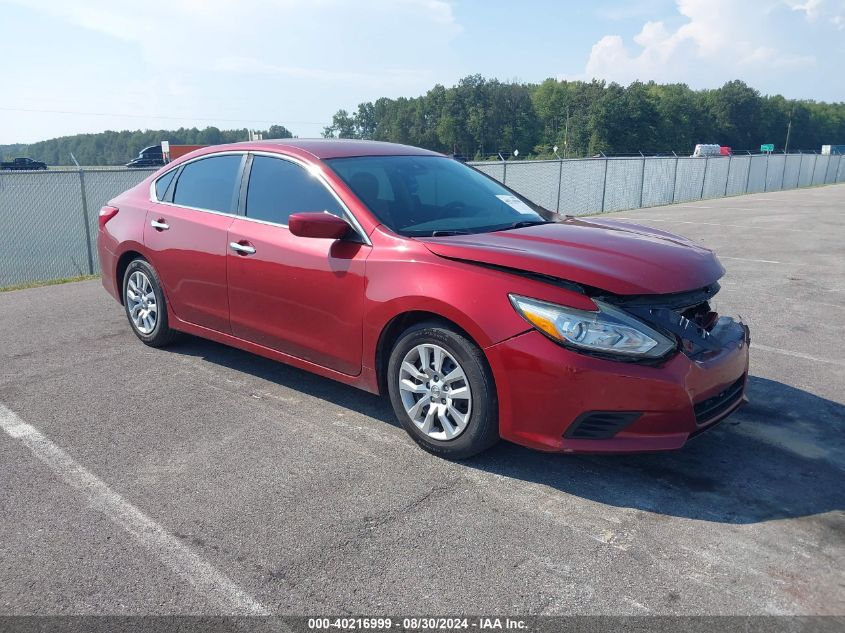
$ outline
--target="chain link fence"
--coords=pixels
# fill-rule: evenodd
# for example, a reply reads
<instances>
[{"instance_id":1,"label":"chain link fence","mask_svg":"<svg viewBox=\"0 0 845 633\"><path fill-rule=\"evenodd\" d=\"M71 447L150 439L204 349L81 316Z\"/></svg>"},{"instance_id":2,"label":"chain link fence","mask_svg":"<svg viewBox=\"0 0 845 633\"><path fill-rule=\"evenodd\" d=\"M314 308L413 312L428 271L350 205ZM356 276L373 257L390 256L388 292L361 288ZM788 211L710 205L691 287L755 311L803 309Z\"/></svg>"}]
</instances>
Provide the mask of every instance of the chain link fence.
<instances>
[{"instance_id":1,"label":"chain link fence","mask_svg":"<svg viewBox=\"0 0 845 633\"><path fill-rule=\"evenodd\" d=\"M87 169L72 171L53 170L34 172L0 171L0 287L26 283L95 274L99 272L96 244L99 209L111 199L142 181L152 170L130 169Z\"/></svg>"},{"instance_id":2,"label":"chain link fence","mask_svg":"<svg viewBox=\"0 0 845 633\"><path fill-rule=\"evenodd\" d=\"M759 154L695 158L687 157L631 157L549 160L469 162L469 164L498 180L535 202L560 214L583 215L686 202L751 193L760 193L845 181L845 157L838 155L800 154Z\"/></svg>"},{"instance_id":3,"label":"chain link fence","mask_svg":"<svg viewBox=\"0 0 845 633\"><path fill-rule=\"evenodd\" d=\"M715 198L746 193L773 191L845 181L845 158L839 155L789 154L698 158L680 157L640 157L484 162L470 164L543 206L560 214L583 215ZM0 287L99 273L96 247L97 217L100 208L117 195L142 181L152 170L116 168L53 170L37 172L0 172Z\"/></svg>"}]
</instances>

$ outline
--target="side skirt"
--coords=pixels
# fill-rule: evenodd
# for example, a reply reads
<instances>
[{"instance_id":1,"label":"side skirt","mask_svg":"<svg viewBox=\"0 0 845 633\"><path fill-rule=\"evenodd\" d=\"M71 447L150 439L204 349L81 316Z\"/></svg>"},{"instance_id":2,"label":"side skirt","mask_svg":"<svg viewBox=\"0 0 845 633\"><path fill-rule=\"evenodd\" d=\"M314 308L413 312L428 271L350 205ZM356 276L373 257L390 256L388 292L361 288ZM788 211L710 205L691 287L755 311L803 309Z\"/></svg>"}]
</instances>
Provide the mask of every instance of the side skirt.
<instances>
[{"instance_id":1,"label":"side skirt","mask_svg":"<svg viewBox=\"0 0 845 633\"><path fill-rule=\"evenodd\" d=\"M174 315L171 310L169 317L171 321L170 325L175 330L210 340L245 351L313 373L363 390L375 394L379 394L378 383L374 370L362 366L362 372L356 376L348 375L302 359L245 340L237 337L183 321Z\"/></svg>"}]
</instances>

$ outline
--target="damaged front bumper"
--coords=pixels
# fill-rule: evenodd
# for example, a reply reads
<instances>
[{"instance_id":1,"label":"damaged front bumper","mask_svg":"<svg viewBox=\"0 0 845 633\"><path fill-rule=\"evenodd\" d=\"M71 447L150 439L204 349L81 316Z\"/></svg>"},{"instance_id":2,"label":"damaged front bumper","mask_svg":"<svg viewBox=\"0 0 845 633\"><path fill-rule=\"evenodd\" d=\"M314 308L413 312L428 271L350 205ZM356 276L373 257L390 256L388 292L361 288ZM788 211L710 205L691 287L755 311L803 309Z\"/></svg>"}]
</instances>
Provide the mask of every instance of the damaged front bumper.
<instances>
[{"instance_id":1,"label":"damaged front bumper","mask_svg":"<svg viewBox=\"0 0 845 633\"><path fill-rule=\"evenodd\" d=\"M667 308L677 319L672 327L683 328L682 353L676 353L658 365L624 363L582 354L553 343L537 331L528 332L485 349L496 381L500 404L500 434L503 438L541 450L563 452L633 452L677 449L692 437L717 424L745 402L750 334L746 325L729 317L716 317L706 330L689 319L689 325L678 318L678 312Z\"/></svg>"}]
</instances>

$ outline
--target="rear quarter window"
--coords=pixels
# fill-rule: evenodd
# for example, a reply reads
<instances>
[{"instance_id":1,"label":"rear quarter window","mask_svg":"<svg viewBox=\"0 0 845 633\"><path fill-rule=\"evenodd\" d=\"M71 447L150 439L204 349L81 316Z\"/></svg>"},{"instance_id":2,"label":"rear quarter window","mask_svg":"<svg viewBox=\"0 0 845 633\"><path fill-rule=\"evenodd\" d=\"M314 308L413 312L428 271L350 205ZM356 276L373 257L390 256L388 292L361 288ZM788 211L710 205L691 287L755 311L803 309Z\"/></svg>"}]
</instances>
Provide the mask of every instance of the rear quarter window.
<instances>
[{"instance_id":1,"label":"rear quarter window","mask_svg":"<svg viewBox=\"0 0 845 633\"><path fill-rule=\"evenodd\" d=\"M164 199L167 190L174 177L177 170L174 169L158 178L155 183L156 199L160 201Z\"/></svg>"}]
</instances>

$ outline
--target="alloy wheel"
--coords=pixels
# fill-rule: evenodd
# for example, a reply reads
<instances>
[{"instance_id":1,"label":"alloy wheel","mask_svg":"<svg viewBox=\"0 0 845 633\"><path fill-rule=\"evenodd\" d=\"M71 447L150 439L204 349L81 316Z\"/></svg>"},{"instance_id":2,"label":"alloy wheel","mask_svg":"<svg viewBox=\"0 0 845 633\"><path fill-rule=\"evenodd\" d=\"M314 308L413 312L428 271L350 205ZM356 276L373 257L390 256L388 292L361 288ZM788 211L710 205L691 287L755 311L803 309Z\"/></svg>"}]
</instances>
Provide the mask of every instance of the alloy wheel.
<instances>
[{"instance_id":1,"label":"alloy wheel","mask_svg":"<svg viewBox=\"0 0 845 633\"><path fill-rule=\"evenodd\" d=\"M406 412L417 428L431 439L443 441L453 440L466 429L472 410L472 396L465 372L455 358L443 348L436 344L424 343L414 347L405 356L400 366L398 379L400 396Z\"/></svg>"},{"instance_id":2,"label":"alloy wheel","mask_svg":"<svg viewBox=\"0 0 845 633\"><path fill-rule=\"evenodd\" d=\"M158 308L152 283L149 278L143 271L135 270L129 277L126 289L126 303L130 317L135 328L141 333L145 335L151 334L156 326L158 314Z\"/></svg>"}]
</instances>

